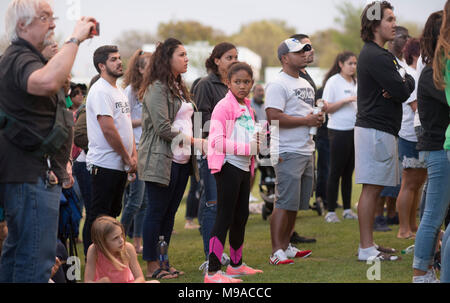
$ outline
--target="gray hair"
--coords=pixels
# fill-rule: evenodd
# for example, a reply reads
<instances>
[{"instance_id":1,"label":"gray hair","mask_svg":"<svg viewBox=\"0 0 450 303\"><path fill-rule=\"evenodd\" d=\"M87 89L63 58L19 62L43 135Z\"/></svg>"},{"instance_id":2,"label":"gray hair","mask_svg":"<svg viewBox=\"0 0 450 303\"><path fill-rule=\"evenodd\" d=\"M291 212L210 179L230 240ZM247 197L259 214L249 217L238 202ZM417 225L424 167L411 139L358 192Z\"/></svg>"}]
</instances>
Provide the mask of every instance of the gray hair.
<instances>
[{"instance_id":1,"label":"gray hair","mask_svg":"<svg viewBox=\"0 0 450 303\"><path fill-rule=\"evenodd\" d=\"M17 32L19 22L25 22L25 26L28 26L33 20L36 16L40 3L49 1L45 0L13 0L9 5L6 13L5 20L6 37L9 42L11 42L18 39L18 30Z\"/></svg>"}]
</instances>

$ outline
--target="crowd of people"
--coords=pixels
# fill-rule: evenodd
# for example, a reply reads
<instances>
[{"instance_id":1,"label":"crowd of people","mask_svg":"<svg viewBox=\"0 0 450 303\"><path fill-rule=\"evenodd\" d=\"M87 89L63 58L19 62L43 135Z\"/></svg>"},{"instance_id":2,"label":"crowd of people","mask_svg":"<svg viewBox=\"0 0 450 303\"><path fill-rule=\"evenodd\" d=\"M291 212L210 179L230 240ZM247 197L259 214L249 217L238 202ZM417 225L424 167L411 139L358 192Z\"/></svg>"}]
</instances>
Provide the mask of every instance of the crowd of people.
<instances>
[{"instance_id":1,"label":"crowd of people","mask_svg":"<svg viewBox=\"0 0 450 303\"><path fill-rule=\"evenodd\" d=\"M393 6L387 1L368 3L361 16L361 35L364 45L359 54L346 51L339 53L319 89L306 69L314 60L314 46L308 35L300 34L282 40L277 50L281 71L268 84L255 83L252 66L240 61L236 46L227 42L217 44L204 64L208 75L188 86L182 77L188 68L188 54L182 42L173 37L159 43L153 53L136 50L124 70L119 48L113 45L100 46L93 55L93 63L98 73L88 86L71 82L70 75L80 44L95 36L96 19L83 16L76 24L72 36L59 49L54 42L55 19L51 5L46 0L12 0L6 13L7 35L11 43L0 59L0 221L0 282L38 282L59 281L58 274L64 264L59 249L67 247L67 237L61 237L60 199L78 196L85 208L82 242L86 259L84 282L142 283L176 278L184 274L181 264L170 264L168 254L159 251L162 240L170 247L176 215L190 179L185 228L199 228L202 237L205 261L201 266L205 283L239 283L245 275L264 274L244 263L245 230L249 214L249 202L259 155L266 149L276 175L275 198L270 220L271 251L267 260L274 266L294 263L296 258L307 258L313 251L299 249L293 244L317 241L295 232L298 211L315 208L328 224L340 224L336 209L343 207L342 220L358 220L360 235L357 260L399 261L398 251L374 243L373 232L390 230L388 224L399 224L397 239L415 239L412 281L416 283L438 283L435 258L439 258L440 282L450 282L450 230L447 226L450 201L450 75L450 1L446 2L444 9L429 15L421 37L411 38L407 29L397 25ZM363 185L356 212L352 210L353 173L357 184ZM373 18L370 13L375 5L380 8L381 18ZM138 253L146 263L145 275L138 261ZM314 191L316 197L314 207L309 204ZM342 195L342 206L338 205L339 187ZM229 255L224 252L228 235ZM389 213L384 216L385 204Z\"/></svg>"}]
</instances>

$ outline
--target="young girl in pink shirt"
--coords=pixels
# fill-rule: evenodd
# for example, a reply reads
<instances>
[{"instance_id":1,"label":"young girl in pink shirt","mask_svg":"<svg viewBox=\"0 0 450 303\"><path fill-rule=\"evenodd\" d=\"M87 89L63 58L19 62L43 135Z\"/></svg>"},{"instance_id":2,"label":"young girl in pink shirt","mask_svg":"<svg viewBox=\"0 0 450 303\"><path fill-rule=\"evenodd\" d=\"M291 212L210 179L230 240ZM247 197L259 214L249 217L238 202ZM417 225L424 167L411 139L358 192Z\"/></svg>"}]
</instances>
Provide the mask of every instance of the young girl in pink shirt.
<instances>
[{"instance_id":1,"label":"young girl in pink shirt","mask_svg":"<svg viewBox=\"0 0 450 303\"><path fill-rule=\"evenodd\" d=\"M257 274L263 272L247 266L242 261L242 252L244 240L245 227L249 214L250 177L253 173L254 157L259 149L259 141L258 136L255 132L255 121L253 112L250 105L250 101L247 97L253 85L253 73L251 67L245 63L239 62L231 65L228 74L228 81L229 93L216 106L212 114L209 139L208 165L215 177L217 185L217 216L211 235L209 247L209 259L208 272L204 279L204 283L238 283L243 280L231 278L236 276ZM220 259L223 253L225 240L229 230L230 254L231 261L225 273L221 271Z\"/></svg>"}]
</instances>

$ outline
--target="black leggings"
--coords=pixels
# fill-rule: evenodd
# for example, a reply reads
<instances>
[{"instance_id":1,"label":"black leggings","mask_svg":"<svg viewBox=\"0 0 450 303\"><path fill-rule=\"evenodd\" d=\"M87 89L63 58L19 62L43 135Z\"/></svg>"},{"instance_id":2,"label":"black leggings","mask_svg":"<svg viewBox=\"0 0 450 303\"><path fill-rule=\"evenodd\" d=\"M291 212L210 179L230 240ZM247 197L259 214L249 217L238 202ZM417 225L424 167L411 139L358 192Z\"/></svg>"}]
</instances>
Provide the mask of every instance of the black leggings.
<instances>
[{"instance_id":1,"label":"black leggings","mask_svg":"<svg viewBox=\"0 0 450 303\"><path fill-rule=\"evenodd\" d=\"M245 229L249 214L250 175L250 172L246 172L226 162L222 168L221 172L215 174L217 186L217 213L215 223L211 233L209 249L209 271L214 272L221 269L221 259L228 230L229 230L230 255L231 265L235 267L242 264L242 251L244 239Z\"/></svg>"},{"instance_id":2,"label":"black leggings","mask_svg":"<svg viewBox=\"0 0 450 303\"><path fill-rule=\"evenodd\" d=\"M344 209L351 209L352 178L355 164L354 137L354 130L346 131L342 131L329 129L330 153L330 167L327 188L328 210L330 212L334 212L337 206L339 186L339 182L341 178L341 190Z\"/></svg>"}]
</instances>

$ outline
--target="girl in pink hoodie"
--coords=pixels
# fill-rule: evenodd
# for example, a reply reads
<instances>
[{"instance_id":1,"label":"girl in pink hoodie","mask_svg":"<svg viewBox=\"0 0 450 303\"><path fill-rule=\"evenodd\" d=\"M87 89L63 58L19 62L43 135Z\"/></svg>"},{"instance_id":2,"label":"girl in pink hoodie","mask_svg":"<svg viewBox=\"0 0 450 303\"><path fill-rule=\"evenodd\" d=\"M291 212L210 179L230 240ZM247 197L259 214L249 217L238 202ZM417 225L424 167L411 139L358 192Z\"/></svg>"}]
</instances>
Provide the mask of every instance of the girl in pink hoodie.
<instances>
[{"instance_id":1,"label":"girl in pink hoodie","mask_svg":"<svg viewBox=\"0 0 450 303\"><path fill-rule=\"evenodd\" d=\"M247 63L237 62L230 66L228 76L228 86L230 90L226 96L216 106L212 114L208 146L208 165L216 179L218 200L217 201L217 216L211 235L209 247L209 257L208 272L205 276L204 283L237 283L243 280L231 278L237 276L254 274L263 272L249 267L242 262L242 250L244 241L245 227L249 214L250 177L253 173L254 157L259 152L259 140L258 135L255 131L255 121L253 111L247 98L254 82L252 69ZM226 274L221 271L220 259L222 255L228 230L229 230L230 254L230 264L227 268Z\"/></svg>"}]
</instances>

